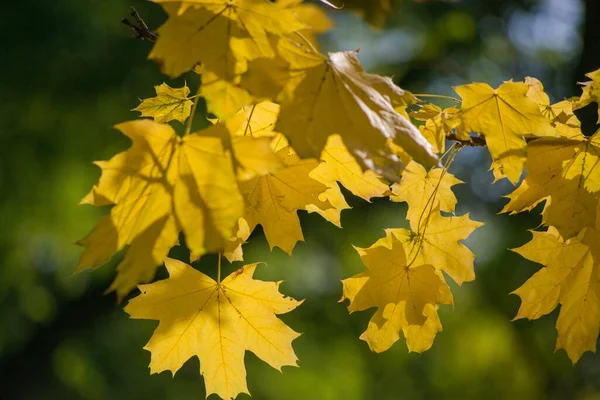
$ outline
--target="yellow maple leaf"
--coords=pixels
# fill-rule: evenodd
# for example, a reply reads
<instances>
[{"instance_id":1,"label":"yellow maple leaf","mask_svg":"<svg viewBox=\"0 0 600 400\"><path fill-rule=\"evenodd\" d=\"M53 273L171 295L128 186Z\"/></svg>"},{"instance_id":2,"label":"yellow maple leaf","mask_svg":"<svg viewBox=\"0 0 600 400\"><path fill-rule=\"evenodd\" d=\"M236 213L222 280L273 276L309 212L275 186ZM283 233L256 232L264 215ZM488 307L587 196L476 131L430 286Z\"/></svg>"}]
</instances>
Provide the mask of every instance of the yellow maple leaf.
<instances>
[{"instance_id":1,"label":"yellow maple leaf","mask_svg":"<svg viewBox=\"0 0 600 400\"><path fill-rule=\"evenodd\" d=\"M109 290L115 290L121 298L139 282L151 280L156 268L164 260L172 246L176 244L179 232L183 231L194 260L207 252L222 250L226 241L232 236L235 225L244 212L244 203L236 182L235 165L240 163L231 154L235 153L243 159L242 153L227 147L229 133L223 125L216 125L208 129L180 138L169 125L156 123L149 120L138 120L121 124L116 127L132 140L132 146L128 150L118 154L110 160L95 163L103 170L100 179L81 203L97 205L113 205L109 215L102 218L96 227L78 243L85 247L77 269L95 268L107 262L114 253L129 245L125 258L118 268L118 275ZM255 147L247 145L244 151L259 154L264 144L257 140Z\"/></svg>"},{"instance_id":2,"label":"yellow maple leaf","mask_svg":"<svg viewBox=\"0 0 600 400\"><path fill-rule=\"evenodd\" d=\"M517 213L530 210L543 200L548 199L543 212L543 224L555 227L565 239L575 236L586 226L593 226L596 213L596 206L600 198L600 131L590 138L571 139L561 138L543 138L536 140L528 145L527 175L521 186L508 196L510 201L501 212Z\"/></svg>"},{"instance_id":3,"label":"yellow maple leaf","mask_svg":"<svg viewBox=\"0 0 600 400\"><path fill-rule=\"evenodd\" d=\"M214 280L184 263L169 258L165 262L170 278L151 284L139 286L141 294L129 302L125 310L131 318L156 320L160 322L145 349L151 352L150 370L153 374L168 370L175 374L187 360L195 356L200 359L200 373L204 376L207 396L214 393L225 399L235 399L239 393L248 393L244 360L245 351L250 351L274 368L280 370L284 366L297 366L297 358L292 347L292 341L300 335L282 322L276 315L287 313L302 303L282 295L278 289L280 282L268 282L252 279L257 264L246 265L220 282Z\"/></svg>"},{"instance_id":4,"label":"yellow maple leaf","mask_svg":"<svg viewBox=\"0 0 600 400\"><path fill-rule=\"evenodd\" d=\"M525 82L529 87L527 94L528 97L538 104L542 113L550 122L560 136L575 139L583 139L584 137L581 131L581 124L579 120L573 112L574 106L573 102L569 100L564 100L551 105L549 97L544 91L543 84L535 78L530 77L526 77Z\"/></svg>"},{"instance_id":5,"label":"yellow maple leaf","mask_svg":"<svg viewBox=\"0 0 600 400\"><path fill-rule=\"evenodd\" d=\"M310 173L318 166L318 161L311 159L301 159L288 147L284 147L277 152L285 167L270 174L240 183L240 190L244 198L246 207L245 218L252 232L257 225L262 225L266 237L271 249L278 247L290 254L298 241L304 240L297 214L297 210L303 210L309 205L314 205L323 211L332 207L328 201L322 201L319 196L327 190L327 186L310 177Z\"/></svg>"},{"instance_id":6,"label":"yellow maple leaf","mask_svg":"<svg viewBox=\"0 0 600 400\"><path fill-rule=\"evenodd\" d=\"M174 120L184 123L190 114L193 102L188 98L190 91L186 84L181 88L172 88L165 83L160 84L162 85L154 86L157 96L143 100L140 105L131 111L140 111L142 117L146 116L151 117L158 123L165 123Z\"/></svg>"},{"instance_id":7,"label":"yellow maple leaf","mask_svg":"<svg viewBox=\"0 0 600 400\"><path fill-rule=\"evenodd\" d=\"M253 97L244 89L239 87L236 83L239 79L240 74L245 71L245 64L239 62L237 69L226 79L218 74L199 65L193 70L197 73L202 75L202 83L200 89L200 95L205 99L208 111L223 120L227 120L245 106L253 102Z\"/></svg>"},{"instance_id":8,"label":"yellow maple leaf","mask_svg":"<svg viewBox=\"0 0 600 400\"><path fill-rule=\"evenodd\" d=\"M339 134L344 144L353 155L363 169L370 169L379 174L394 178L404 165L389 147L390 142L402 147L411 157L425 165L431 166L436 164L438 160L431 146L412 123L393 108L399 104L413 102L415 97L394 85L391 79L369 74L362 69L355 52L330 53L328 57L302 50L280 39L280 54L294 68L280 97L281 109L276 131L283 133L301 157L320 157L330 135Z\"/></svg>"},{"instance_id":9,"label":"yellow maple leaf","mask_svg":"<svg viewBox=\"0 0 600 400\"><path fill-rule=\"evenodd\" d=\"M306 28L299 31L310 43L317 48L318 44L314 36L325 33L331 30L334 26L333 22L322 8L314 4L307 3L303 0L277 0L277 4L283 7L288 8L297 16L298 20L305 24Z\"/></svg>"},{"instance_id":10,"label":"yellow maple leaf","mask_svg":"<svg viewBox=\"0 0 600 400\"><path fill-rule=\"evenodd\" d=\"M341 213L342 211L350 208L334 177L329 174L325 166L325 163L321 162L315 169L310 172L309 176L327 187L325 191L319 195L319 199L330 204L331 208L323 210L316 205L310 204L305 209L310 213L315 212L319 214L328 221L341 228Z\"/></svg>"},{"instance_id":11,"label":"yellow maple leaf","mask_svg":"<svg viewBox=\"0 0 600 400\"><path fill-rule=\"evenodd\" d=\"M437 153L444 153L446 140L447 136L454 131L458 139L465 140L469 139L469 135L459 128L461 121L459 117L460 111L453 107L448 108L443 110L438 106L431 104L425 104L409 114L410 116L426 123L418 127L421 133L432 146Z\"/></svg>"},{"instance_id":12,"label":"yellow maple leaf","mask_svg":"<svg viewBox=\"0 0 600 400\"><path fill-rule=\"evenodd\" d=\"M372 171L363 171L359 164L345 146L340 135L335 134L330 136L321 155L322 162L316 170L321 174L328 177L331 180L339 182L354 195L360 197L368 202L374 197L384 197L389 191L389 185L383 182L381 177Z\"/></svg>"},{"instance_id":13,"label":"yellow maple leaf","mask_svg":"<svg viewBox=\"0 0 600 400\"><path fill-rule=\"evenodd\" d=\"M419 231L421 224L425 221L432 210L438 209L445 212L454 212L457 200L451 188L455 185L464 183L456 178L448 172L440 168L435 168L427 172L424 167L415 162L411 162L406 168L402 175L401 181L392 185L392 195L390 195L390 199L395 202L408 202L407 218L410 222L413 230Z\"/></svg>"},{"instance_id":14,"label":"yellow maple leaf","mask_svg":"<svg viewBox=\"0 0 600 400\"><path fill-rule=\"evenodd\" d=\"M555 136L556 132L541 112L537 103L527 96L529 86L521 82L505 82L495 90L485 83L477 83L456 87L455 91L462 97L461 119L465 129L484 135L490 152L497 168L497 176L507 176L514 184L519 181L526 158L526 146L525 135L546 136Z\"/></svg>"},{"instance_id":15,"label":"yellow maple leaf","mask_svg":"<svg viewBox=\"0 0 600 400\"><path fill-rule=\"evenodd\" d=\"M542 269L536 273L518 289L513 292L521 298L522 304L515 319L523 318L536 319L551 312L560 304L561 306L556 326L558 332L557 349L564 348L572 362L576 363L585 351L595 351L600 325L600 234L597 228L587 228L576 237L566 240L561 239L557 231L551 228L546 232L533 232L533 239L525 245L513 250L525 258L543 265Z\"/></svg>"},{"instance_id":16,"label":"yellow maple leaf","mask_svg":"<svg viewBox=\"0 0 600 400\"><path fill-rule=\"evenodd\" d=\"M578 100L576 104L576 109L581 108L593 102L598 103L599 109L599 116L598 123L600 123L600 69L596 70L585 75L589 78L593 80L588 82L583 83L583 93L579 100Z\"/></svg>"},{"instance_id":17,"label":"yellow maple leaf","mask_svg":"<svg viewBox=\"0 0 600 400\"><path fill-rule=\"evenodd\" d=\"M276 135L274 129L279 113L280 106L270 101L266 101L256 104L244 107L239 113L244 115L244 122L232 132L234 136L268 137L272 137Z\"/></svg>"},{"instance_id":18,"label":"yellow maple leaf","mask_svg":"<svg viewBox=\"0 0 600 400\"><path fill-rule=\"evenodd\" d=\"M343 296L341 301L349 298L350 302L348 308L350 312L361 311L377 306L377 310L369 322L367 330L361 335L361 339L367 341L372 351L382 352L390 348L399 338L400 331L404 333L409 351L422 352L430 348L436 335L442 328L437 312L438 304L453 304L453 299L450 290L440 273L431 265L415 263L411 266L402 243L393 230L386 230L386 237L379 240L368 249L357 248L362 261L367 267L366 271L347 279L343 280Z\"/></svg>"},{"instance_id":19,"label":"yellow maple leaf","mask_svg":"<svg viewBox=\"0 0 600 400\"><path fill-rule=\"evenodd\" d=\"M475 276L473 263L475 256L461 241L466 239L476 229L484 225L480 222L471 220L468 213L462 216L445 217L440 214L439 209L434 209L427 221L427 225L423 227L420 233L403 229L394 229L394 234L403 245L408 258L416 265L426 264L431 265L438 270L447 273L459 286L464 282L474 281Z\"/></svg>"},{"instance_id":20,"label":"yellow maple leaf","mask_svg":"<svg viewBox=\"0 0 600 400\"><path fill-rule=\"evenodd\" d=\"M167 22L158 29L159 37L149 57L159 61L164 73L175 77L193 68L199 62L209 70L221 76L225 76L235 70L235 63L260 56L269 58L275 56L267 34L284 35L304 27L291 11L272 3L260 0L154 0L163 5L169 16Z\"/></svg>"}]
</instances>

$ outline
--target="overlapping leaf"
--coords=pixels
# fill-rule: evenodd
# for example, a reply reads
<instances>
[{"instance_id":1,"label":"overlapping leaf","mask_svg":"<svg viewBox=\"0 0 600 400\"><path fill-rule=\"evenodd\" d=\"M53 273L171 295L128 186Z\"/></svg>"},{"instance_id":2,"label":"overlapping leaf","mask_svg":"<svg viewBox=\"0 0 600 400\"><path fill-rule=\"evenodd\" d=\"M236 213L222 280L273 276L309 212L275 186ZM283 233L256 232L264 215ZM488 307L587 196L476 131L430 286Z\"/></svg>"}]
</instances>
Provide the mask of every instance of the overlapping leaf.
<instances>
[{"instance_id":1,"label":"overlapping leaf","mask_svg":"<svg viewBox=\"0 0 600 400\"><path fill-rule=\"evenodd\" d=\"M345 146L340 135L333 135L329 137L321 156L322 162L317 171L332 180L340 183L353 194L368 201L375 197L384 197L389 191L389 185L383 182L380 176L369 170L363 171L358 163Z\"/></svg>"},{"instance_id":2,"label":"overlapping leaf","mask_svg":"<svg viewBox=\"0 0 600 400\"><path fill-rule=\"evenodd\" d=\"M497 176L507 176L514 184L519 181L526 158L526 146L525 135L544 136L556 136L556 132L541 112L538 105L527 95L529 88L527 84L520 82L505 82L495 90L485 83L476 83L454 88L463 100L461 108L461 119L465 129L485 136L487 145L497 168Z\"/></svg>"},{"instance_id":3,"label":"overlapping leaf","mask_svg":"<svg viewBox=\"0 0 600 400\"><path fill-rule=\"evenodd\" d=\"M86 248L79 262L78 270L97 267L108 261L115 252L129 246L125 259L118 267L118 275L111 287L120 296L125 295L139 282L151 279L157 266L161 263L177 240L179 231L184 231L193 258L197 258L204 253L223 249L225 242L232 236L235 225L244 212L244 202L238 188L235 165L245 165L246 154L262 154L265 143L259 140L252 145L246 142L244 148L229 146L229 133L223 125L217 125L206 130L180 138L169 125L160 124L147 120L138 120L116 126L134 142L130 149L115 156L110 160L96 163L102 170L102 177L82 202L98 206L113 205L109 215L102 218L95 229L79 242Z\"/></svg>"},{"instance_id":4,"label":"overlapping leaf","mask_svg":"<svg viewBox=\"0 0 600 400\"><path fill-rule=\"evenodd\" d=\"M395 202L408 202L408 207L407 218L411 223L412 230L419 231L421 223L425 223L429 214L432 210L438 209L445 212L454 212L457 200L451 188L455 185L464 183L445 170L440 168L431 169L428 173L419 163L411 162L403 173L401 180L392 186L392 194L389 198Z\"/></svg>"},{"instance_id":5,"label":"overlapping leaf","mask_svg":"<svg viewBox=\"0 0 600 400\"><path fill-rule=\"evenodd\" d=\"M411 262L400 239L396 236L396 230L386 230L386 237L379 240L370 247L365 249L357 248L363 262L367 267L366 271L343 281L343 300L348 299L350 303L348 308L350 312L361 311L376 307L377 310L369 322L367 330L361 335L361 339L366 341L373 351L380 352L387 350L398 340L402 330L410 351L422 352L430 348L436 335L442 328L437 312L438 304L453 304L452 295L441 274L431 265Z\"/></svg>"},{"instance_id":6,"label":"overlapping leaf","mask_svg":"<svg viewBox=\"0 0 600 400\"><path fill-rule=\"evenodd\" d=\"M586 228L578 236L567 240L561 239L557 231L551 228L546 232L533 232L533 239L523 247L513 250L526 258L545 266L535 274L522 286L514 292L521 298L522 304L515 319L523 318L536 319L551 312L560 304L560 311L556 326L558 332L557 349L564 347L573 363L577 362L585 351L595 351L597 339L600 328L600 232L597 225L595 228Z\"/></svg>"},{"instance_id":7,"label":"overlapping leaf","mask_svg":"<svg viewBox=\"0 0 600 400\"><path fill-rule=\"evenodd\" d=\"M279 283L256 280L252 277L258 264L247 265L230 275L221 282L217 282L186 264L172 259L167 259L165 263L170 275L168 279L151 284L140 286L141 294L129 302L125 310L132 318L156 320L160 323L145 348L151 352L150 370L153 374L168 370L175 374L187 360L195 356L200 359L200 373L204 376L207 396L214 393L225 399L235 399L239 393L248 393L244 356L246 351L250 351L274 368L280 370L284 366L296 366L297 358L291 344L299 335L276 317L294 309L302 303L284 296L278 291Z\"/></svg>"},{"instance_id":8,"label":"overlapping leaf","mask_svg":"<svg viewBox=\"0 0 600 400\"><path fill-rule=\"evenodd\" d=\"M452 107L443 110L439 107L431 104L426 104L410 115L416 119L426 123L418 127L419 129L428 142L433 146L434 150L438 153L444 153L446 140L447 136L451 133L455 133L457 138L464 140L469 140L468 133L465 133L462 129L458 129L461 124L460 113L458 109Z\"/></svg>"},{"instance_id":9,"label":"overlapping leaf","mask_svg":"<svg viewBox=\"0 0 600 400\"><path fill-rule=\"evenodd\" d=\"M284 165L282 169L270 174L240 183L240 189L246 205L245 217L252 232L257 225L262 225L266 237L271 247L279 247L290 255L297 241L304 240L297 214L297 210L305 210L308 205L316 205L321 211L332 207L329 202L321 200L319 196L328 189L325 185L310 177L310 173L318 166L318 161L310 159L301 160L286 146L277 152Z\"/></svg>"},{"instance_id":10,"label":"overlapping leaf","mask_svg":"<svg viewBox=\"0 0 600 400\"><path fill-rule=\"evenodd\" d=\"M514 213L530 210L543 200L548 199L543 212L543 221L545 225L555 227L565 239L575 236L586 226L593 226L596 213L596 206L600 197L600 131L590 138L586 138L581 135L577 138L570 139L562 138L542 138L528 144L527 175L521 186L508 196L510 201L502 211Z\"/></svg>"},{"instance_id":11,"label":"overlapping leaf","mask_svg":"<svg viewBox=\"0 0 600 400\"><path fill-rule=\"evenodd\" d=\"M231 117L242 107L251 102L252 98L246 91L238 86L242 74L246 71L248 61L257 58L274 58L271 36L285 35L305 27L291 10L276 4L260 0L189 0L185 1L157 0L165 9L169 15L167 22L158 29L159 37L149 57L160 64L163 72L171 76L178 76L200 64L196 71L204 76L200 93L206 98L209 111L223 119Z\"/></svg>"},{"instance_id":12,"label":"overlapping leaf","mask_svg":"<svg viewBox=\"0 0 600 400\"><path fill-rule=\"evenodd\" d=\"M283 91L280 96L281 110L276 130L284 134L301 157L320 157L330 135L339 134L344 144L364 169L370 169L378 173L393 176L404 167L389 146L390 141L400 146L414 158L425 165L434 165L438 160L431 146L409 120L394 110L394 106L413 101L413 96L395 86L390 79L364 73L354 52L333 53L326 57L296 46L288 40L279 40L278 50L281 58L288 64L275 67L273 89L270 94L273 98L283 85ZM260 88L267 80L261 74L248 76L245 83L249 87Z\"/></svg>"},{"instance_id":13,"label":"overlapping leaf","mask_svg":"<svg viewBox=\"0 0 600 400\"><path fill-rule=\"evenodd\" d=\"M159 61L164 72L171 76L177 76L193 68L199 62L214 73L224 76L235 71L236 64L257 57L273 57L274 53L267 34L284 35L304 27L290 10L272 3L260 0L154 0L161 3L169 15L167 22L158 29L159 37L149 57Z\"/></svg>"},{"instance_id":14,"label":"overlapping leaf","mask_svg":"<svg viewBox=\"0 0 600 400\"><path fill-rule=\"evenodd\" d=\"M475 255L460 241L467 239L475 229L482 227L483 223L471 220L469 215L445 217L440 214L439 209L434 209L420 233L403 229L394 229L394 234L403 245L409 259L414 259L413 263L417 265L426 264L431 265L438 270L447 273L454 281L460 285L464 282L475 280L474 265Z\"/></svg>"}]
</instances>

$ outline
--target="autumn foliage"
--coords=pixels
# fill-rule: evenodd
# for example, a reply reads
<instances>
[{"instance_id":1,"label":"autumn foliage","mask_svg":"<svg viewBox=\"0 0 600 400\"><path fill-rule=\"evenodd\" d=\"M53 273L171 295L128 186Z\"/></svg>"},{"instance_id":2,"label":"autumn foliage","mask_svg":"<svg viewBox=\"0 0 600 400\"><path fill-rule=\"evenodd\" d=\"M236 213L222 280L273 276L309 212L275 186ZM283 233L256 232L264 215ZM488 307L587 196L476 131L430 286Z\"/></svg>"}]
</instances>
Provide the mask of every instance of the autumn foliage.
<instances>
[{"instance_id":1,"label":"autumn foliage","mask_svg":"<svg viewBox=\"0 0 600 400\"><path fill-rule=\"evenodd\" d=\"M156 87L156 96L142 101L135 109L147 118L121 123L115 127L132 140L132 146L109 160L96 162L103 174L82 203L112 208L80 243L85 248L77 269L96 268L106 263L117 251L126 250L110 289L122 299L138 286L141 293L124 308L132 318L158 320L159 325L145 348L151 352L151 372L176 371L190 358L197 355L208 393L228 399L247 392L244 353L250 351L274 368L297 364L291 342L300 335L276 317L293 310L302 303L280 294L277 283L253 279L256 264L247 265L221 280L221 260L243 261L243 246L259 224L272 250L276 246L291 255L297 242L304 240L297 211L318 212L326 220L341 227L340 213L349 207L339 185L366 202L379 196L408 204L409 229L388 229L370 248L355 248L366 267L363 273L343 280L343 296L350 312L371 310L372 317L361 337L373 351L384 352L403 336L410 351L422 352L430 348L442 325L437 313L439 305L454 304L447 278L460 285L475 280L474 255L462 242L483 223L455 213L456 199L452 187L463 183L447 171L464 146L486 146L494 160L491 167L497 180L507 178L516 186L502 212L517 213L531 210L543 202L543 225L532 232L533 239L515 252L541 265L541 269L514 292L523 300L516 318L536 319L559 307L557 348L564 348L575 363L585 351L594 351L600 325L600 131L591 137L584 136L573 110L600 100L600 70L590 74L581 97L551 104L540 82L530 77L521 82L507 81L495 89L482 82L456 87L455 107L443 109L395 85L391 78L370 74L362 69L355 51L321 54L313 37L333 26L321 9L298 0L283 0L273 3L262 0L156 0L169 15L149 56L171 78L193 70L202 80L194 96L187 86L175 89L164 83ZM183 262L168 258L171 248L186 243L192 263L208 253L219 253L219 275L216 281ZM191 131L199 97L205 98L214 125L201 131ZM157 268L165 263L170 278L149 284ZM179 135L169 123L185 123L185 134Z\"/></svg>"}]
</instances>

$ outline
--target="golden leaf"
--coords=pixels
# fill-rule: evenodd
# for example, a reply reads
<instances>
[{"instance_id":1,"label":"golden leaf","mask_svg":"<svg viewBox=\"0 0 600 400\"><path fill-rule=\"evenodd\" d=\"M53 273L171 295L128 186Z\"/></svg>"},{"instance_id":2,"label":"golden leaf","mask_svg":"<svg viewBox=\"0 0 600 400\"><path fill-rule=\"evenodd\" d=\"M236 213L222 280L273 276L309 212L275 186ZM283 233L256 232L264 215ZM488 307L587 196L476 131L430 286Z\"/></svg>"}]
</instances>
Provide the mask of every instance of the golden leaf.
<instances>
[{"instance_id":1,"label":"golden leaf","mask_svg":"<svg viewBox=\"0 0 600 400\"><path fill-rule=\"evenodd\" d=\"M508 196L510 201L501 212L517 213L530 210L543 200L549 198L543 212L543 223L548 226L554 226L565 239L575 236L586 226L593 226L596 213L596 205L600 196L600 131L590 138L575 139L557 138L543 138L536 140L528 145L527 175L521 186Z\"/></svg>"},{"instance_id":2,"label":"golden leaf","mask_svg":"<svg viewBox=\"0 0 600 400\"><path fill-rule=\"evenodd\" d=\"M240 183L240 189L246 205L245 217L252 232L257 225L262 225L266 237L271 249L279 247L290 255L297 241L304 241L297 213L298 210L306 209L308 205L314 205L323 211L332 207L328 201L322 201L319 196L328 189L325 185L310 177L310 173L318 166L318 161L311 159L301 160L288 147L284 147L277 152L285 167L270 174Z\"/></svg>"},{"instance_id":3,"label":"golden leaf","mask_svg":"<svg viewBox=\"0 0 600 400\"><path fill-rule=\"evenodd\" d=\"M207 252L220 251L233 234L234 227L244 212L244 202L237 185L235 165L244 164L245 153L258 154L266 143L255 142L253 146L247 143L242 151L237 146L229 147L230 133L223 125L216 125L205 130L180 138L169 125L156 123L149 120L138 120L121 124L116 127L132 140L132 147L109 160L95 163L103 170L100 180L81 202L98 206L113 205L110 215L103 217L94 230L78 243L85 247L77 269L95 268L107 262L114 253L129 245L126 257L118 268L118 275L110 289L117 291L118 297L123 297L139 282L151 280L157 266L163 262L171 247L176 245L180 230L186 234L186 242L195 260Z\"/></svg>"},{"instance_id":4,"label":"golden leaf","mask_svg":"<svg viewBox=\"0 0 600 400\"><path fill-rule=\"evenodd\" d=\"M477 83L456 87L456 92L462 97L461 118L465 129L485 136L487 145L497 168L498 176L508 177L514 184L519 181L526 158L526 146L525 135L546 136L555 136L556 132L541 112L537 103L527 96L529 86L521 82L505 82L496 90L484 83Z\"/></svg>"},{"instance_id":5,"label":"golden leaf","mask_svg":"<svg viewBox=\"0 0 600 400\"><path fill-rule=\"evenodd\" d=\"M283 323L276 315L290 312L302 303L282 295L278 290L280 282L268 282L252 279L257 264L247 265L230 275L221 282L217 282L186 264L172 259L167 259L165 263L170 278L151 284L139 286L141 294L129 302L125 310L131 318L156 320L160 322L145 349L151 352L150 370L153 374L168 370L175 374L189 358L196 356L200 359L200 373L204 376L207 396L214 393L225 399L235 399L239 393L248 393L244 357L246 351L250 351L274 368L280 370L284 366L297 366L297 358L290 343L300 335Z\"/></svg>"},{"instance_id":6,"label":"golden leaf","mask_svg":"<svg viewBox=\"0 0 600 400\"><path fill-rule=\"evenodd\" d=\"M560 304L561 306L556 326L558 332L557 349L564 348L572 362L576 363L585 351L595 352L597 339L600 328L600 235L597 228L585 228L577 237L566 240L561 239L555 229L551 228L546 232L533 232L533 238L530 242L514 251L528 259L543 265L542 269L533 275L527 282L514 292L521 298L522 304L515 319L523 318L536 319L551 312Z\"/></svg>"},{"instance_id":7,"label":"golden leaf","mask_svg":"<svg viewBox=\"0 0 600 400\"><path fill-rule=\"evenodd\" d=\"M189 117L193 103L188 97L190 91L186 84L181 88L176 89L172 88L165 83L155 86L156 97L143 100L140 105L131 111L140 111L142 117L146 116L151 117L158 123L165 123L174 120L180 121L182 124Z\"/></svg>"},{"instance_id":8,"label":"golden leaf","mask_svg":"<svg viewBox=\"0 0 600 400\"><path fill-rule=\"evenodd\" d=\"M423 225L420 233L403 229L394 229L394 234L403 245L409 259L416 265L426 264L431 265L438 270L447 273L459 286L464 282L474 281L475 276L473 263L475 256L461 241L466 239L476 229L484 225L483 223L471 220L468 214L461 216L444 217L440 214L439 209L434 209L427 221L427 226Z\"/></svg>"},{"instance_id":9,"label":"golden leaf","mask_svg":"<svg viewBox=\"0 0 600 400\"><path fill-rule=\"evenodd\" d=\"M331 53L327 58L312 52L302 51L286 41L280 40L280 54L293 66L292 75L280 96L281 112L275 130L284 134L301 157L320 157L330 135L339 134L344 144L363 169L370 169L379 174L395 178L397 173L403 168L403 164L390 148L389 142L402 147L411 157L425 165L432 166L438 162L432 147L408 119L395 111L394 106L415 101L413 96L394 85L391 79L369 74L363 71L354 52Z\"/></svg>"},{"instance_id":10,"label":"golden leaf","mask_svg":"<svg viewBox=\"0 0 600 400\"><path fill-rule=\"evenodd\" d=\"M349 298L350 302L348 308L350 312L361 311L377 306L377 310L369 322L367 330L361 335L361 339L367 341L372 351L382 352L390 348L399 338L400 331L404 333L409 351L422 352L430 348L436 335L442 328L437 312L438 304L453 304L452 295L442 276L431 265L419 264L408 265L407 255L402 243L395 234L395 230L386 230L386 237L379 240L370 247L365 249L357 248L363 262L368 267L366 271L343 281L343 296L341 301Z\"/></svg>"},{"instance_id":11,"label":"golden leaf","mask_svg":"<svg viewBox=\"0 0 600 400\"><path fill-rule=\"evenodd\" d=\"M428 172L419 164L415 162L411 162L404 171L400 182L396 183L392 186L392 194L389 198L395 202L408 202L408 207L407 218L411 223L412 230L418 231L420 223L424 223L427 217L432 210L438 209L445 212L454 212L457 200L451 189L454 185L465 183L456 178L451 174L439 168L434 168Z\"/></svg>"}]
</instances>

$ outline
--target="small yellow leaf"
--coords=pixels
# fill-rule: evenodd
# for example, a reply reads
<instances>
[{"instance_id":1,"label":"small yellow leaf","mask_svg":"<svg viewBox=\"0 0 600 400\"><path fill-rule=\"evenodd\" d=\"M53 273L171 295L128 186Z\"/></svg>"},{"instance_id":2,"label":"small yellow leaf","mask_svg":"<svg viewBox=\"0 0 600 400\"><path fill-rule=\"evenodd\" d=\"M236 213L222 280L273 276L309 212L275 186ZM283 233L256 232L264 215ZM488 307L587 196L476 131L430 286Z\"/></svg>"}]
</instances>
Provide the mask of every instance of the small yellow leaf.
<instances>
[{"instance_id":1,"label":"small yellow leaf","mask_svg":"<svg viewBox=\"0 0 600 400\"><path fill-rule=\"evenodd\" d=\"M386 230L386 237L379 240L372 246L365 249L357 248L363 262L368 267L366 271L343 281L343 299L350 299L349 312L362 311L377 306L377 310L369 322L367 330L362 334L361 339L367 341L372 351L382 352L390 348L399 338L400 331L404 333L409 351L422 352L431 347L435 336L442 328L437 313L437 304L453 304L452 295L442 276L431 265L415 263L411 265L402 243L392 230Z\"/></svg>"},{"instance_id":2,"label":"small yellow leaf","mask_svg":"<svg viewBox=\"0 0 600 400\"><path fill-rule=\"evenodd\" d=\"M325 163L321 162L314 170L309 173L310 177L323 184L328 188L325 191L319 195L319 199L324 202L328 202L332 207L324 210L320 209L318 206L310 204L305 208L309 213L316 212L328 221L341 228L341 211L352 208L347 203L343 194L340 189L336 180L329 174Z\"/></svg>"},{"instance_id":3,"label":"small yellow leaf","mask_svg":"<svg viewBox=\"0 0 600 400\"><path fill-rule=\"evenodd\" d=\"M155 87L156 97L143 100L139 106L131 111L140 111L142 117L146 116L151 117L158 123L165 123L174 120L184 123L190 114L193 103L188 97L190 91L186 84L181 88L176 89L172 88L165 83Z\"/></svg>"},{"instance_id":4,"label":"small yellow leaf","mask_svg":"<svg viewBox=\"0 0 600 400\"><path fill-rule=\"evenodd\" d=\"M496 90L484 83L476 83L455 88L456 92L460 95L463 101L461 109L461 118L466 131L473 131L484 136L490 152L494 161L498 161L499 175L508 177L514 184L519 181L526 158L526 146L525 135L546 136L555 136L556 132L541 112L537 103L527 96L530 87L526 84L521 82L505 82Z\"/></svg>"},{"instance_id":5,"label":"small yellow leaf","mask_svg":"<svg viewBox=\"0 0 600 400\"><path fill-rule=\"evenodd\" d=\"M292 347L292 341L300 335L282 322L276 315L286 313L298 307L301 303L289 297L285 297L278 291L279 283L256 280L252 277L258 264L247 265L230 275L219 283L188 265L169 258L165 262L170 278L152 284L139 286L141 294L129 302L125 310L131 318L156 320L160 322L145 349L151 352L150 368L152 373L171 371L174 375L187 360L195 356L200 360L200 374L204 376L207 396L214 393L224 399L235 399L239 393L248 393L244 360L245 351L250 351L274 368L280 370L284 366L297 366L297 358Z\"/></svg>"},{"instance_id":6,"label":"small yellow leaf","mask_svg":"<svg viewBox=\"0 0 600 400\"><path fill-rule=\"evenodd\" d=\"M428 264L440 271L444 271L458 284L475 280L474 265L475 255L460 241L467 239L474 230L484 225L483 223L471 220L468 214L462 216L444 217L440 213L438 208L431 213L426 226L422 226L422 233L418 234L404 229L394 229L394 234L403 245L409 259L413 261L415 265Z\"/></svg>"},{"instance_id":7,"label":"small yellow leaf","mask_svg":"<svg viewBox=\"0 0 600 400\"><path fill-rule=\"evenodd\" d=\"M438 168L434 168L428 172L419 164L415 162L411 162L404 171L400 182L396 183L392 187L392 194L389 198L395 202L408 202L408 207L407 218L410 222L413 230L419 231L419 227L423 224L432 210L438 209L445 212L454 212L457 200L451 188L455 185L464 183L448 172Z\"/></svg>"},{"instance_id":8,"label":"small yellow leaf","mask_svg":"<svg viewBox=\"0 0 600 400\"><path fill-rule=\"evenodd\" d=\"M311 159L301 160L292 152L290 148L286 147L277 152L285 167L271 174L238 183L246 205L245 217L252 232L257 225L262 225L266 237L271 249L278 247L290 254L298 241L304 240L296 211L306 209L308 205L314 205L323 211L332 207L330 202L320 200L320 195L327 190L327 186L310 177L310 173L318 166L318 161Z\"/></svg>"},{"instance_id":9,"label":"small yellow leaf","mask_svg":"<svg viewBox=\"0 0 600 400\"><path fill-rule=\"evenodd\" d=\"M588 228L581 232L578 236L565 241L559 237L557 231L551 228L546 232L533 232L533 239L523 247L513 250L526 258L545 266L536 273L522 286L514 292L521 298L522 304L515 319L524 318L535 319L552 312L560 303L561 307L556 326L558 333L557 348L564 348L572 362L576 363L585 351L595 352L597 339L600 328L600 234L595 228Z\"/></svg>"},{"instance_id":10,"label":"small yellow leaf","mask_svg":"<svg viewBox=\"0 0 600 400\"><path fill-rule=\"evenodd\" d=\"M363 171L355 159L348 151L339 135L331 135L328 139L327 143L322 153L321 158L322 162L317 169L319 174L326 177L331 181L338 181L354 195L369 201L374 197L384 197L389 191L389 186L383 182L380 176L369 170Z\"/></svg>"}]
</instances>

